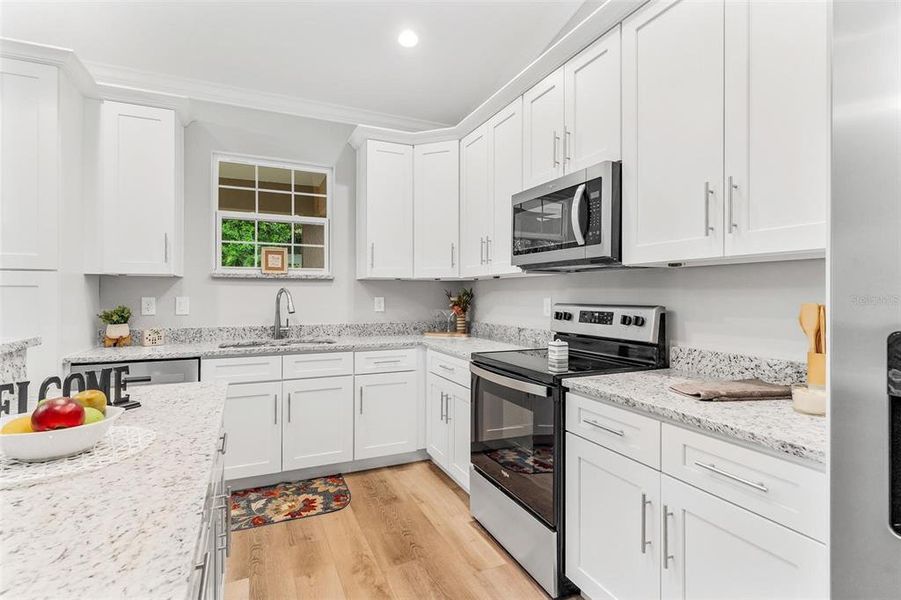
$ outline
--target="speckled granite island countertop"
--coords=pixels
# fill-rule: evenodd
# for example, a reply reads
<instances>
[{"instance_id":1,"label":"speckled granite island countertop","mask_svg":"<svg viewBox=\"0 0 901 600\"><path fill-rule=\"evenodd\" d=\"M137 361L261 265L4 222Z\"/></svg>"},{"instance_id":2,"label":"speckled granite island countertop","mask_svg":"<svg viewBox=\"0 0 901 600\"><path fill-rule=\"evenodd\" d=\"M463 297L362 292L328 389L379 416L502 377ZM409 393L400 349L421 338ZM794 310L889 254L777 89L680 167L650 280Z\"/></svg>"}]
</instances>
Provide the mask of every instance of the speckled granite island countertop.
<instances>
[{"instance_id":1,"label":"speckled granite island countertop","mask_svg":"<svg viewBox=\"0 0 901 600\"><path fill-rule=\"evenodd\" d=\"M63 361L64 366L81 363L96 363L174 358L212 358L242 356L290 354L349 351L384 350L422 346L469 361L471 353L479 352L522 349L518 345L482 338L443 338L418 335L399 335L375 336L327 336L335 343L314 343L310 344L222 347L220 342L211 342L176 344L143 347L135 346L120 348L95 348L66 356Z\"/></svg>"},{"instance_id":2,"label":"speckled granite island countertop","mask_svg":"<svg viewBox=\"0 0 901 600\"><path fill-rule=\"evenodd\" d=\"M226 384L192 383L137 388L129 392L143 407L125 412L116 424L152 429L157 434L151 445L138 454L102 469L54 479L26 487L0 490L0 597L9 599L187 598L202 521L201 514L214 467L225 405Z\"/></svg>"},{"instance_id":3,"label":"speckled granite island countertop","mask_svg":"<svg viewBox=\"0 0 901 600\"><path fill-rule=\"evenodd\" d=\"M578 394L647 413L678 424L692 427L816 463L825 464L827 444L827 418L800 414L793 410L791 400L766 400L723 402L698 401L668 390L672 383L712 378L666 369L660 370L571 378L565 380L566 387Z\"/></svg>"}]
</instances>

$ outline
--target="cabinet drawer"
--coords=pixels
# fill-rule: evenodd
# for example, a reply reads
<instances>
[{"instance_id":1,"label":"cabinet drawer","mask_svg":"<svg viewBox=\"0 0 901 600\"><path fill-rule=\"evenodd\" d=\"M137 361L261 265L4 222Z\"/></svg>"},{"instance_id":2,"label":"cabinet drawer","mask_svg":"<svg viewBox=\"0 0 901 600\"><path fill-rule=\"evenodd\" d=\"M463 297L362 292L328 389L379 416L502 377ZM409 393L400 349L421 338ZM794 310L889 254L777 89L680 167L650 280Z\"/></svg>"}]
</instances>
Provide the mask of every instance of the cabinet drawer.
<instances>
[{"instance_id":1,"label":"cabinet drawer","mask_svg":"<svg viewBox=\"0 0 901 600\"><path fill-rule=\"evenodd\" d=\"M772 456L671 425L663 425L662 438L663 472L818 540L826 541L827 515L826 506L828 491L825 473Z\"/></svg>"},{"instance_id":2,"label":"cabinet drawer","mask_svg":"<svg viewBox=\"0 0 901 600\"><path fill-rule=\"evenodd\" d=\"M449 356L433 350L428 350L428 372L438 375L469 389L471 380L469 366L469 362L458 358Z\"/></svg>"},{"instance_id":3,"label":"cabinet drawer","mask_svg":"<svg viewBox=\"0 0 901 600\"><path fill-rule=\"evenodd\" d=\"M566 430L656 469L660 469L660 422L656 420L594 400L567 392L565 404L566 419Z\"/></svg>"},{"instance_id":4,"label":"cabinet drawer","mask_svg":"<svg viewBox=\"0 0 901 600\"><path fill-rule=\"evenodd\" d=\"M354 359L354 374L364 374L407 371L416 370L417 366L417 349L412 347L407 349L355 352Z\"/></svg>"},{"instance_id":5,"label":"cabinet drawer","mask_svg":"<svg viewBox=\"0 0 901 600\"><path fill-rule=\"evenodd\" d=\"M203 359L201 370L203 381L216 381L230 383L243 383L278 380L282 380L282 359L278 356L254 356L250 357L241 357L214 359Z\"/></svg>"},{"instance_id":6,"label":"cabinet drawer","mask_svg":"<svg viewBox=\"0 0 901 600\"><path fill-rule=\"evenodd\" d=\"M334 353L324 353L288 355L282 357L283 365L283 379L291 379L311 378L318 377L352 375L354 370L354 359L353 352L336 352Z\"/></svg>"}]
</instances>

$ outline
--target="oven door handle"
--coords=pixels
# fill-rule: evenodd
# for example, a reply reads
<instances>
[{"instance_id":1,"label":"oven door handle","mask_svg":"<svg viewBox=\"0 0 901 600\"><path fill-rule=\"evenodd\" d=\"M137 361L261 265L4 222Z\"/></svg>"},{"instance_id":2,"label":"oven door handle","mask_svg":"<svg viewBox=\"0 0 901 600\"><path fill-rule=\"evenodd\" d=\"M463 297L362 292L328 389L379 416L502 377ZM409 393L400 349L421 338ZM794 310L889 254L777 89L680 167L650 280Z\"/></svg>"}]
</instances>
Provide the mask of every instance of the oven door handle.
<instances>
[{"instance_id":1,"label":"oven door handle","mask_svg":"<svg viewBox=\"0 0 901 600\"><path fill-rule=\"evenodd\" d=\"M516 379L498 374L476 366L471 364L470 371L477 376L486 380L511 389L538 396L545 397L550 395L549 387Z\"/></svg>"},{"instance_id":2,"label":"oven door handle","mask_svg":"<svg viewBox=\"0 0 901 600\"><path fill-rule=\"evenodd\" d=\"M582 203L586 186L583 182L578 187L573 197L570 217L574 236L576 241L579 246L584 246L585 244L581 214Z\"/></svg>"}]
</instances>

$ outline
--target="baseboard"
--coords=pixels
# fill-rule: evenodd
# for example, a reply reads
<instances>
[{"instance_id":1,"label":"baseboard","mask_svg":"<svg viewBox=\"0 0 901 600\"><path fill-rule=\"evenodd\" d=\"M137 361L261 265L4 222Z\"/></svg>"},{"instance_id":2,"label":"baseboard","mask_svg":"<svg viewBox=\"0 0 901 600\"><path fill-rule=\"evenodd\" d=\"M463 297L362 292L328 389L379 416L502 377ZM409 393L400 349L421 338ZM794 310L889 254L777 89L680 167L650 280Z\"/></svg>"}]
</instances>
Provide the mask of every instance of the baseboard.
<instances>
[{"instance_id":1,"label":"baseboard","mask_svg":"<svg viewBox=\"0 0 901 600\"><path fill-rule=\"evenodd\" d=\"M251 477L228 480L227 483L232 490L237 490L274 485L282 482L297 481L330 475L342 474L427 460L430 458L426 450L422 449L412 452L401 454L320 466L301 469Z\"/></svg>"}]
</instances>

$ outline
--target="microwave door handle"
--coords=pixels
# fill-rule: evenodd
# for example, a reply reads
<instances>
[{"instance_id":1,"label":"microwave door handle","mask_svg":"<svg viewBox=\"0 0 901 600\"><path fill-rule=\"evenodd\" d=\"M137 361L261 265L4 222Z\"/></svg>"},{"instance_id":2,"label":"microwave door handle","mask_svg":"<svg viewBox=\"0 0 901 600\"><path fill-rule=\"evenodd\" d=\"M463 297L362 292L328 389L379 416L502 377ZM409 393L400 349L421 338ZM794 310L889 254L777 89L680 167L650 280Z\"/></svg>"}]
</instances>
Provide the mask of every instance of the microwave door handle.
<instances>
[{"instance_id":1,"label":"microwave door handle","mask_svg":"<svg viewBox=\"0 0 901 600\"><path fill-rule=\"evenodd\" d=\"M580 216L581 212L582 202L586 185L582 182L578 187L574 195L570 217L574 236L576 241L579 246L585 246L585 241Z\"/></svg>"}]
</instances>

